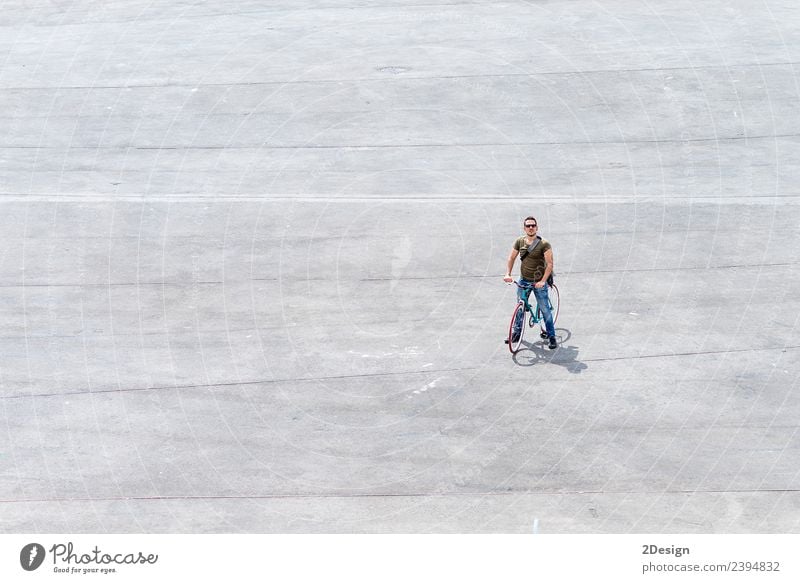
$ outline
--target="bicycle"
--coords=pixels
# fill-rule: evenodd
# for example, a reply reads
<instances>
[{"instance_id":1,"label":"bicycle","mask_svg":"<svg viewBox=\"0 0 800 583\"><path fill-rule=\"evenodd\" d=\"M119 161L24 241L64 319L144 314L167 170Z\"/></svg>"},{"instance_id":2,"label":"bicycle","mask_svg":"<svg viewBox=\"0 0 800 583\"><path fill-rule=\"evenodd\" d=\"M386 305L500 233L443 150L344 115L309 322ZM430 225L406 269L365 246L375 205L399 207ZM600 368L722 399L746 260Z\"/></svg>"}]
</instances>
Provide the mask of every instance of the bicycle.
<instances>
[{"instance_id":1,"label":"bicycle","mask_svg":"<svg viewBox=\"0 0 800 583\"><path fill-rule=\"evenodd\" d=\"M514 309L509 327L507 344L511 353L516 354L519 350L521 346L525 330L525 318L527 318L528 327L532 328L539 323L540 329L540 338L547 338L544 320L538 305L532 306L528 301L531 292L534 286L521 284L516 280L512 282L522 290L521 297ZM549 286L548 301L553 317L553 323L556 323L560 307L560 295L557 286L554 284ZM514 332L514 325L518 317L522 318L519 335L515 343L513 340Z\"/></svg>"}]
</instances>

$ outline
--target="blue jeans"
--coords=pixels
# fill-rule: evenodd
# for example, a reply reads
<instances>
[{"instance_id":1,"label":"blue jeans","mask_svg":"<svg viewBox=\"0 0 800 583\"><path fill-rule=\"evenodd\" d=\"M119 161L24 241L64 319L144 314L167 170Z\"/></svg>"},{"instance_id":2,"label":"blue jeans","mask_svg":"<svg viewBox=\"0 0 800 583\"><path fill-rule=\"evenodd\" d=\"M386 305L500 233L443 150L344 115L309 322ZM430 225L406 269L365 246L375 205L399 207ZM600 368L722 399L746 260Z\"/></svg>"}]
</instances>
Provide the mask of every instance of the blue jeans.
<instances>
[{"instance_id":1,"label":"blue jeans","mask_svg":"<svg viewBox=\"0 0 800 583\"><path fill-rule=\"evenodd\" d=\"M555 330L552 313L548 301L548 286L546 283L541 289L533 287L535 282L520 278L519 283L523 285L530 285L536 299L536 303L541 311L545 324L545 326L548 337L555 337ZM523 324L523 314L519 313L514 325L514 333L519 333ZM517 298L522 300L522 293L529 293L518 286L517 291Z\"/></svg>"}]
</instances>

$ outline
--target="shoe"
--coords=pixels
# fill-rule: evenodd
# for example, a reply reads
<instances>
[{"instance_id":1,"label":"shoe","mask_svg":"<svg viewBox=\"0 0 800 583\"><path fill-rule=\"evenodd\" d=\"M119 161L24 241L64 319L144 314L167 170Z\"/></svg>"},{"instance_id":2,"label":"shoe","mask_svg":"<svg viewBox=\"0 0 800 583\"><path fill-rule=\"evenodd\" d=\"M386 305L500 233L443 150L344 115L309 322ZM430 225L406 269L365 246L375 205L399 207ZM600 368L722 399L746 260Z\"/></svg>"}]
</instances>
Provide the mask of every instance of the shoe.
<instances>
[{"instance_id":1,"label":"shoe","mask_svg":"<svg viewBox=\"0 0 800 583\"><path fill-rule=\"evenodd\" d=\"M548 337L548 335L546 331L541 331L540 334L540 338L543 339L547 339Z\"/></svg>"},{"instance_id":2,"label":"shoe","mask_svg":"<svg viewBox=\"0 0 800 583\"><path fill-rule=\"evenodd\" d=\"M549 349L556 349L558 345L555 336L551 336L550 338L549 336Z\"/></svg>"},{"instance_id":3,"label":"shoe","mask_svg":"<svg viewBox=\"0 0 800 583\"><path fill-rule=\"evenodd\" d=\"M513 334L511 340L512 343L514 343L518 342L520 338L520 334ZM504 341L505 344L509 344L509 341L507 337Z\"/></svg>"}]
</instances>

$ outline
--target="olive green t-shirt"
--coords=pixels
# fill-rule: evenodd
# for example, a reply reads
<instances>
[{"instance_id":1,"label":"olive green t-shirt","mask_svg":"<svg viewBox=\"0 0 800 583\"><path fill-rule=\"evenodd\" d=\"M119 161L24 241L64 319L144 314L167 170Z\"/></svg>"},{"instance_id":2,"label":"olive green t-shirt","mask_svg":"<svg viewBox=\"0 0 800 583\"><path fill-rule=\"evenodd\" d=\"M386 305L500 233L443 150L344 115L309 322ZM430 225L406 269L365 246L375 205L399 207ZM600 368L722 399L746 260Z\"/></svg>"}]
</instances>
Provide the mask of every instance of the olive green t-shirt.
<instances>
[{"instance_id":1,"label":"olive green t-shirt","mask_svg":"<svg viewBox=\"0 0 800 583\"><path fill-rule=\"evenodd\" d=\"M521 274L523 278L530 281L537 282L543 278L546 268L546 262L544 257L544 253L552 248L551 244L543 238L531 253L527 253L528 242L527 244L523 235L515 241L514 248L520 252L521 262Z\"/></svg>"}]
</instances>

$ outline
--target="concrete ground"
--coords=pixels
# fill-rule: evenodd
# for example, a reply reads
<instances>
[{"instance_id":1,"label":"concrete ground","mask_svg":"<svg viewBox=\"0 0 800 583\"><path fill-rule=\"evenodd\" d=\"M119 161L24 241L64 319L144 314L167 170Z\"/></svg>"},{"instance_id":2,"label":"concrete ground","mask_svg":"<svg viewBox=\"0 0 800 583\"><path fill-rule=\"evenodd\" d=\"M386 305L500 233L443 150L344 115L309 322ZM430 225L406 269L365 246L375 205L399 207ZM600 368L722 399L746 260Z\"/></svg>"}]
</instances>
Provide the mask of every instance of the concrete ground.
<instances>
[{"instance_id":1,"label":"concrete ground","mask_svg":"<svg viewBox=\"0 0 800 583\"><path fill-rule=\"evenodd\" d=\"M412 0L228 1L8 0L0 18L0 532L575 532L800 533L800 333L800 81L800 15L791 1L461 1ZM534 214L553 247L562 307L557 325L561 347L552 353L535 337L514 359L502 343L515 294L501 279L509 250L527 214Z\"/></svg>"}]
</instances>

